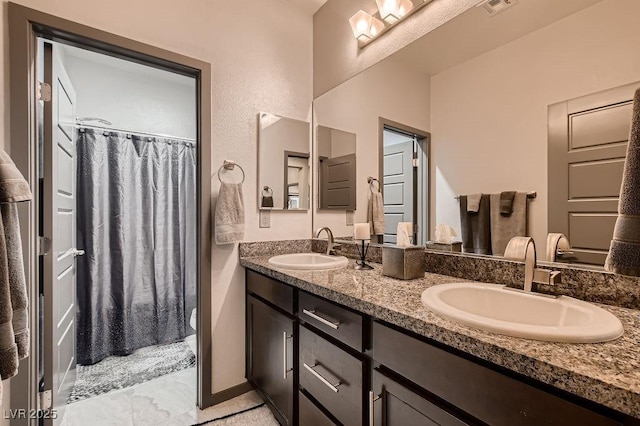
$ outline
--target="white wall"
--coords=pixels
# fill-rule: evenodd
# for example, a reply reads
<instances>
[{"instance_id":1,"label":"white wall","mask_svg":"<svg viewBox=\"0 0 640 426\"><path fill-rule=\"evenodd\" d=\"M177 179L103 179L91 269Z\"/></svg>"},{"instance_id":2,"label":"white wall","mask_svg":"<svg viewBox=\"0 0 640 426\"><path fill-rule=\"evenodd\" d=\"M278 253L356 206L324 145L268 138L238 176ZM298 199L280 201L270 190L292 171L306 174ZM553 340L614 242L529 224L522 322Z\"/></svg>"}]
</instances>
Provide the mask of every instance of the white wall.
<instances>
[{"instance_id":1,"label":"white wall","mask_svg":"<svg viewBox=\"0 0 640 426\"><path fill-rule=\"evenodd\" d=\"M636 19L640 14L640 2L633 0L607 0L487 53L432 77L431 84L432 176L435 212L435 223L448 223L459 231L459 207L454 195L478 192L497 192L505 190L538 191L538 198L530 202L530 230L540 249L544 250L547 228L547 106L561 101L640 80L640 56L638 52L640 29Z\"/></svg>"},{"instance_id":2,"label":"white wall","mask_svg":"<svg viewBox=\"0 0 640 426\"><path fill-rule=\"evenodd\" d=\"M410 17L399 26L361 49L353 35L348 19L361 8L372 15L378 11L374 0L329 0L314 16L314 97L318 97L369 67L377 63L470 8L477 4L479 0L437 0L433 1Z\"/></svg>"},{"instance_id":3,"label":"white wall","mask_svg":"<svg viewBox=\"0 0 640 426\"><path fill-rule=\"evenodd\" d=\"M357 180L357 198L354 222L366 222L368 191L367 176L379 177L379 146L378 121L381 117L428 132L430 128L430 86L429 77L408 67L397 61L385 60L314 100L315 123L356 134ZM314 213L314 229L328 225L336 236L351 236L354 228L346 225L345 211L335 212L320 211Z\"/></svg>"},{"instance_id":4,"label":"white wall","mask_svg":"<svg viewBox=\"0 0 640 426\"><path fill-rule=\"evenodd\" d=\"M256 200L257 115L260 110L303 120L309 120L312 94L312 17L284 0L231 2L220 0L157 0L151 8L148 2L123 0L100 1L72 0L59 1L39 0L17 0L20 4L208 62L212 64L212 141L212 171L216 172L224 159L234 159L243 166L247 175L244 185L246 216L246 240L309 238L311 226L311 213L271 213L271 229L259 229ZM236 245L214 246L212 264L212 286L213 390L216 392L244 382L244 270L239 265ZM7 3L2 0L2 24L3 66L0 71L0 129L6 140L9 133ZM212 179L214 203L220 186L215 174Z\"/></svg>"},{"instance_id":5,"label":"white wall","mask_svg":"<svg viewBox=\"0 0 640 426\"><path fill-rule=\"evenodd\" d=\"M102 55L99 60L92 60L92 55L83 54L81 58L69 52L64 57L64 64L77 95L76 115L80 117L98 117L112 122L115 128L168 135L196 139L196 96L195 79ZM89 124L101 125L94 122ZM124 61L126 65L120 65Z\"/></svg>"}]
</instances>

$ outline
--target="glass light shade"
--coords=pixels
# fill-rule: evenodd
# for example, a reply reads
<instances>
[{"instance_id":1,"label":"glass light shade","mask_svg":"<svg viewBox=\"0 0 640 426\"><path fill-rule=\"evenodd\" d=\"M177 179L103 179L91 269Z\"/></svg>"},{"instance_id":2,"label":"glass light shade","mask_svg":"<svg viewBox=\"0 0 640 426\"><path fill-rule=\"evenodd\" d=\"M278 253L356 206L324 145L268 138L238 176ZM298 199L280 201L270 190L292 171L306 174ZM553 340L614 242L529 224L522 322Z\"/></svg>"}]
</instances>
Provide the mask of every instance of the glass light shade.
<instances>
[{"instance_id":1,"label":"glass light shade","mask_svg":"<svg viewBox=\"0 0 640 426\"><path fill-rule=\"evenodd\" d=\"M369 14L362 10L360 10L350 18L349 21L355 38L359 40L368 40L370 37L370 30L373 17Z\"/></svg>"},{"instance_id":2,"label":"glass light shade","mask_svg":"<svg viewBox=\"0 0 640 426\"><path fill-rule=\"evenodd\" d=\"M368 13L362 10L360 10L351 17L349 21L355 38L362 42L372 39L380 33L384 27L384 23L378 19L374 18Z\"/></svg>"},{"instance_id":3,"label":"glass light shade","mask_svg":"<svg viewBox=\"0 0 640 426\"><path fill-rule=\"evenodd\" d=\"M413 8L413 4L411 0L375 0L381 17L386 23L392 24L396 22L400 19Z\"/></svg>"}]
</instances>

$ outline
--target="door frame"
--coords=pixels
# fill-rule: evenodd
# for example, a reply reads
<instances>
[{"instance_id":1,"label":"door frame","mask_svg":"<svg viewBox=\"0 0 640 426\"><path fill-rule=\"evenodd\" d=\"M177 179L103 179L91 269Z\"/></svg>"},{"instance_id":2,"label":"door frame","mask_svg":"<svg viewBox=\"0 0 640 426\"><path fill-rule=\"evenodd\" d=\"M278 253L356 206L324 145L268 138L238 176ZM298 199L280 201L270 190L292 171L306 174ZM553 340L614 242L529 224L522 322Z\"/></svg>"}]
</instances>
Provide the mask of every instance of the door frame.
<instances>
[{"instance_id":1,"label":"door frame","mask_svg":"<svg viewBox=\"0 0 640 426\"><path fill-rule=\"evenodd\" d=\"M39 208L37 127L36 112L36 57L37 37L42 37L188 76L196 78L197 152L197 301L197 405L203 409L219 401L225 396L212 394L211 278L211 207L210 202L211 180L211 65L205 62L35 10L10 2L8 6L9 28L10 141L7 148L16 164L27 180L34 195L33 202L22 204L19 208L23 246L23 254L29 298L29 324L31 332L31 345L30 356L22 362L21 373L11 381L11 407L37 409L38 383L39 326L38 321L38 214Z\"/></svg>"},{"instance_id":2,"label":"door frame","mask_svg":"<svg viewBox=\"0 0 640 426\"><path fill-rule=\"evenodd\" d=\"M392 128L416 137L418 144L421 149L418 155L419 167L414 172L415 186L414 191L418 196L416 201L414 198L414 216L418 229L416 233L417 242L422 240L427 241L430 239L430 223L431 209L430 180L431 161L430 148L431 136L430 132L419 129L382 117L378 117L378 167L379 165L378 175L380 179L380 192L384 193L384 165L383 161L384 155L384 133L385 127ZM420 202L420 193L425 194Z\"/></svg>"}]
</instances>

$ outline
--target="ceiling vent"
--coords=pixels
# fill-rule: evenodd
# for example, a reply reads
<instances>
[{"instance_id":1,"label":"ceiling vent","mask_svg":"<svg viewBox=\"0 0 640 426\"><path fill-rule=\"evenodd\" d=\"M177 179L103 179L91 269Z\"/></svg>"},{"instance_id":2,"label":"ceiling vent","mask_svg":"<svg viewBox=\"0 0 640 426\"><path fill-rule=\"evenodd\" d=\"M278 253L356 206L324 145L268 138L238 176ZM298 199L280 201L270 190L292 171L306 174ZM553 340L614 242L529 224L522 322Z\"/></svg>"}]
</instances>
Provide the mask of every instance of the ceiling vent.
<instances>
[{"instance_id":1,"label":"ceiling vent","mask_svg":"<svg viewBox=\"0 0 640 426\"><path fill-rule=\"evenodd\" d=\"M478 4L478 6L483 6L485 10L487 10L490 15L494 15L507 9L517 3L517 0L485 0Z\"/></svg>"}]
</instances>

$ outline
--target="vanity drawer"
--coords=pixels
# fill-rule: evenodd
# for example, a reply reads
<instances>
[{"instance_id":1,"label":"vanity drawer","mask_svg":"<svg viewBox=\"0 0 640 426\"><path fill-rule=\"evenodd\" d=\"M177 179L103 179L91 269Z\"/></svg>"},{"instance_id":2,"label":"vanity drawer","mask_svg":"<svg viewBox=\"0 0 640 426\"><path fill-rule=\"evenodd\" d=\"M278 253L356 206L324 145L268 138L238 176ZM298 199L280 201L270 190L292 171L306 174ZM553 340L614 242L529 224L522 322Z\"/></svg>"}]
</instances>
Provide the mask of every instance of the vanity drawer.
<instances>
[{"instance_id":1,"label":"vanity drawer","mask_svg":"<svg viewBox=\"0 0 640 426\"><path fill-rule=\"evenodd\" d=\"M331 420L312 402L301 392L299 392L299 426L335 426L335 423Z\"/></svg>"},{"instance_id":2,"label":"vanity drawer","mask_svg":"<svg viewBox=\"0 0 640 426\"><path fill-rule=\"evenodd\" d=\"M580 425L606 426L622 424L611 419L528 384L467 359L444 350L374 321L373 326L373 358L385 366L463 411L487 424L499 426L540 425Z\"/></svg>"},{"instance_id":3,"label":"vanity drawer","mask_svg":"<svg viewBox=\"0 0 640 426\"><path fill-rule=\"evenodd\" d=\"M363 352L363 334L362 329L363 319L362 315L348 310L333 303L300 291L299 293L298 316L301 320L307 323L344 343L360 352Z\"/></svg>"},{"instance_id":4,"label":"vanity drawer","mask_svg":"<svg viewBox=\"0 0 640 426\"><path fill-rule=\"evenodd\" d=\"M302 325L299 329L300 360L299 365L299 379L300 387L304 389L310 394L339 421L346 426L357 425L362 425L363 417L363 386L362 386L364 363Z\"/></svg>"},{"instance_id":5,"label":"vanity drawer","mask_svg":"<svg viewBox=\"0 0 640 426\"><path fill-rule=\"evenodd\" d=\"M259 296L289 313L294 315L294 292L293 288L283 283L253 271L247 269L246 274L246 287L247 291Z\"/></svg>"}]
</instances>

